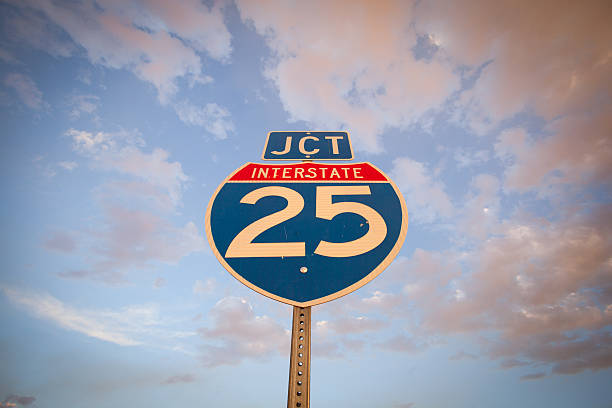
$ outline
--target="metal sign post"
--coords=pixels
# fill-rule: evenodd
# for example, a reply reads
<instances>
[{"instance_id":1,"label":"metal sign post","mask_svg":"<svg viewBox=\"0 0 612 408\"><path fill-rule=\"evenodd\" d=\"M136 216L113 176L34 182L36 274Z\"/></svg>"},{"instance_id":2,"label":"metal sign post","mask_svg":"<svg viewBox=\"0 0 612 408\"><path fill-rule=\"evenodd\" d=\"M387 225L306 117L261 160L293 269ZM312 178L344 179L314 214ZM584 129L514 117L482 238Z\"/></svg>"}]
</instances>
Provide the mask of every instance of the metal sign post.
<instances>
[{"instance_id":1,"label":"metal sign post","mask_svg":"<svg viewBox=\"0 0 612 408\"><path fill-rule=\"evenodd\" d=\"M293 306L293 316L288 397L288 407L309 407L311 306L331 301L354 291L372 280L386 268L397 255L406 236L408 220L405 202L398 188L386 174L370 163L337 163L353 157L347 132L270 132L263 155L263 160L309 160L301 163L281 164L246 163L228 176L217 189L209 203L205 218L206 235L213 252L221 264L240 282L257 292L270 298ZM331 163L312 162L313 159L335 161Z\"/></svg>"},{"instance_id":2,"label":"metal sign post","mask_svg":"<svg viewBox=\"0 0 612 408\"><path fill-rule=\"evenodd\" d=\"M310 359L311 337L311 307L303 307L293 306L293 318L291 344L290 363L287 408L300 407L309 408L310 404Z\"/></svg>"}]
</instances>

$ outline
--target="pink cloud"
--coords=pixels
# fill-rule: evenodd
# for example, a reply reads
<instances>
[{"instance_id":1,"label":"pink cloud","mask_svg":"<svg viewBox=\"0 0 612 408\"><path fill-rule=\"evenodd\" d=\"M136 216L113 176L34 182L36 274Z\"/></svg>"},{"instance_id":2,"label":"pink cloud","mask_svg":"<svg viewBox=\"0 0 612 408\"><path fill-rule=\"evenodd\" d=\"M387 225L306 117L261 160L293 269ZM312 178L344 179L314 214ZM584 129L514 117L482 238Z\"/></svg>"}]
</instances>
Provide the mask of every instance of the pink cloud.
<instances>
[{"instance_id":1,"label":"pink cloud","mask_svg":"<svg viewBox=\"0 0 612 408\"><path fill-rule=\"evenodd\" d=\"M501 222L494 213L485 237L469 241L453 250L435 251L416 249L410 258L400 257L362 293L358 292L346 297L342 304L321 305L321 311L329 315L328 320L317 322L315 334L340 346L329 352L336 357L342 354L342 344L333 328L346 319L346 313L358 311L382 319L381 326L393 320L403 323L413 337L400 336L381 341L368 342L395 352L417 352L448 336L467 336L478 350L492 359L500 361L500 367L505 369L522 366L548 366L553 374L573 374L588 370L602 370L612 366L612 343L607 329L612 323L612 288L609 283L612 272L612 209L608 206L594 206L581 210L568 211L557 221L535 218L519 212L510 219ZM479 207L499 197L499 182L490 176L482 175L473 179L474 192L466 197L463 208ZM459 222L452 234L453 240L465 242L464 229ZM454 358L470 357L459 353Z\"/></svg>"},{"instance_id":2,"label":"pink cloud","mask_svg":"<svg viewBox=\"0 0 612 408\"><path fill-rule=\"evenodd\" d=\"M82 237L91 251L85 267L59 273L61 277L74 279L91 278L114 284L122 283L126 274L135 269L149 269L159 262L173 265L189 254L200 251L206 247L201 233L193 222L188 221L182 225L176 225L168 219L182 202L182 193L189 178L185 175L179 162L169 161L169 153L162 149L157 148L148 153L141 149L144 144L138 132L90 132L71 129L65 133L72 139L74 152L89 160L93 169L114 175L118 178L107 181L95 189L95 197L102 211L100 224L82 231Z\"/></svg>"},{"instance_id":3,"label":"pink cloud","mask_svg":"<svg viewBox=\"0 0 612 408\"><path fill-rule=\"evenodd\" d=\"M76 243L71 234L63 231L54 231L44 242L44 247L50 250L68 253L73 252L76 248Z\"/></svg>"},{"instance_id":4,"label":"pink cloud","mask_svg":"<svg viewBox=\"0 0 612 408\"><path fill-rule=\"evenodd\" d=\"M87 278L100 279L108 283L122 283L124 275L133 270L149 269L159 262L172 265L176 264L184 257L193 252L201 251L206 247L200 232L193 222L189 222L182 226L175 226L162 217L147 211L132 210L119 206L106 206L104 210L103 227L99 230L86 231L93 242L91 249L92 255L88 261L89 267L82 271L62 272L60 276L68 278Z\"/></svg>"},{"instance_id":5,"label":"pink cloud","mask_svg":"<svg viewBox=\"0 0 612 408\"><path fill-rule=\"evenodd\" d=\"M186 383L191 383L195 381L196 381L196 379L194 375L190 374L184 374L180 375L177 375L169 377L163 381L162 381L161 385L168 385Z\"/></svg>"},{"instance_id":6,"label":"pink cloud","mask_svg":"<svg viewBox=\"0 0 612 408\"><path fill-rule=\"evenodd\" d=\"M335 129L344 128L352 130L357 149L379 152L383 149L379 136L387 127L404 127L414 122L431 109L439 107L453 91L458 89L459 81L452 71L452 67L442 59L434 58L429 61L419 60L414 57L411 50L416 44L416 34L411 27L412 3L388 1L374 3L366 1L281 3L273 2L257 2L245 0L237 2L243 20L253 24L256 31L264 36L274 55L266 72L278 88L281 101L293 119L306 121L316 128Z\"/></svg>"},{"instance_id":7,"label":"pink cloud","mask_svg":"<svg viewBox=\"0 0 612 408\"><path fill-rule=\"evenodd\" d=\"M538 372L536 373L528 374L520 377L521 380L535 380L540 379L546 377L546 373L542 372Z\"/></svg>"},{"instance_id":8,"label":"pink cloud","mask_svg":"<svg viewBox=\"0 0 612 408\"><path fill-rule=\"evenodd\" d=\"M591 183L609 185L612 181L612 139L609 134L612 129L612 106L589 113L563 117L551 122L547 127L552 135L536 141L525 137L518 139L503 134L496 148L510 152L507 156L513 163L506 169L506 185L508 189L523 191L548 185L565 184L583 185Z\"/></svg>"},{"instance_id":9,"label":"pink cloud","mask_svg":"<svg viewBox=\"0 0 612 408\"><path fill-rule=\"evenodd\" d=\"M280 352L285 352L289 350L289 331L285 329L270 317L256 315L251 306L245 299L234 297L227 297L220 300L210 312L212 327L201 328L199 332L206 343L203 347L202 362L207 366L215 366L229 364L237 364L246 359L257 359Z\"/></svg>"},{"instance_id":10,"label":"pink cloud","mask_svg":"<svg viewBox=\"0 0 612 408\"><path fill-rule=\"evenodd\" d=\"M606 14L605 2L575 3L560 8L555 2L541 2L528 8L519 7L512 1L491 2L475 0L462 3L461 7L441 1L419 3L415 11L417 30L430 34L439 40L441 48L459 63L474 67L491 60L476 84L472 95L479 101L481 107L495 120L509 116L527 107L532 107L547 119L574 112L586 112L599 105L594 97L598 95L609 95L612 88L608 80L612 67L608 45L612 35Z\"/></svg>"},{"instance_id":11,"label":"pink cloud","mask_svg":"<svg viewBox=\"0 0 612 408\"><path fill-rule=\"evenodd\" d=\"M480 240L485 239L492 233L494 233L498 223L498 217L500 205L500 182L496 177L486 174L479 174L472 179L470 191L464 199L462 207L458 212L457 221L457 225L461 232L467 237Z\"/></svg>"},{"instance_id":12,"label":"pink cloud","mask_svg":"<svg viewBox=\"0 0 612 408\"><path fill-rule=\"evenodd\" d=\"M572 215L563 221L552 223L543 220L526 222L517 220L502 222L494 235L466 253L446 254L416 250L405 276L413 278L404 288L404 293L421 314L418 330L421 335L494 332L496 338L482 342L491 357L551 364L555 373L574 373L588 369L597 370L612 366L612 351L608 334L601 331L612 323L612 293L609 283L612 266L610 255L612 251L612 228L610 208L606 207ZM462 261L467 270L462 274L454 268ZM458 290L463 296L456 296Z\"/></svg>"},{"instance_id":13,"label":"pink cloud","mask_svg":"<svg viewBox=\"0 0 612 408\"><path fill-rule=\"evenodd\" d=\"M525 191L544 188L561 183L610 183L612 156L611 132L612 58L609 48L612 32L608 17L609 12L606 2L572 3L560 8L556 2L542 2L521 8L515 2L474 0L462 3L460 7L441 1L419 2L415 9L416 30L437 38L440 50L460 66L465 66L472 70L485 66L473 87L463 91L456 105L456 113L461 122L480 133L487 133L517 113L528 112L539 116L547 121L544 138L521 140L502 133L498 147L506 151L510 149L514 158L506 172L505 187L511 190Z\"/></svg>"}]
</instances>

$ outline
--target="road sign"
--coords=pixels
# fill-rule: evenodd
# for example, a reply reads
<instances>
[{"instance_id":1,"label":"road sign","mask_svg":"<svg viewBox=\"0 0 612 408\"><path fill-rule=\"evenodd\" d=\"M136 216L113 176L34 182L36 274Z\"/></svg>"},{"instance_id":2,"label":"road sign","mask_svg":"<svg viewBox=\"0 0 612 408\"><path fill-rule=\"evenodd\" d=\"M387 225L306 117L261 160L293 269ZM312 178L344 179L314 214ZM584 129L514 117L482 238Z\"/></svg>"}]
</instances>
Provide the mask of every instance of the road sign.
<instances>
[{"instance_id":1,"label":"road sign","mask_svg":"<svg viewBox=\"0 0 612 408\"><path fill-rule=\"evenodd\" d=\"M342 164L326 164L306 162L294 164L263 164L247 163L235 171L220 185L209 203L205 219L207 237L216 257L231 274L248 287L273 299L296 306L305 307L327 302L354 291L376 277L396 256L404 240L407 229L407 213L404 201L398 189L384 173L370 163Z\"/></svg>"},{"instance_id":2,"label":"road sign","mask_svg":"<svg viewBox=\"0 0 612 408\"><path fill-rule=\"evenodd\" d=\"M333 132L280 131L278 132L269 132L264 149L263 160L353 160L353 155L349 135L347 132L341 132L337 131Z\"/></svg>"}]
</instances>

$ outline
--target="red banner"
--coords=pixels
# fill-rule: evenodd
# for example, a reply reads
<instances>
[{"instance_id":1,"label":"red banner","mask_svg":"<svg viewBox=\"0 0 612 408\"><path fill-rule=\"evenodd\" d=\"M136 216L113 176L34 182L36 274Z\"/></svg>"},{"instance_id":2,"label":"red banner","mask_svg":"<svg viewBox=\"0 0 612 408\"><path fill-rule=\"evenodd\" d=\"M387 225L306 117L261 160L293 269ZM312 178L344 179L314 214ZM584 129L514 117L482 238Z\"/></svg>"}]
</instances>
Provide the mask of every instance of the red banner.
<instances>
[{"instance_id":1,"label":"red banner","mask_svg":"<svg viewBox=\"0 0 612 408\"><path fill-rule=\"evenodd\" d=\"M267 182L272 181L295 182L313 182L317 181L338 182L384 182L388 181L387 177L381 172L369 163L341 164L326 164L309 162L282 165L249 163L237 171L228 181L233 182Z\"/></svg>"}]
</instances>

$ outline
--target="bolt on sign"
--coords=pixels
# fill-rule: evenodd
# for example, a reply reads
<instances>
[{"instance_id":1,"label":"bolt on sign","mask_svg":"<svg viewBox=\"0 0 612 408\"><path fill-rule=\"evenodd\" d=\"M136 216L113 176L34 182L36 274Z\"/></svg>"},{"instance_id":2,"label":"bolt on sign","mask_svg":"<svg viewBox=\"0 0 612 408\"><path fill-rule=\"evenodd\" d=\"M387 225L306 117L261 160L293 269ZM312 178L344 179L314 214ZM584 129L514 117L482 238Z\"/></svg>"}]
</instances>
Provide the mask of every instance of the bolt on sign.
<instances>
[{"instance_id":1,"label":"bolt on sign","mask_svg":"<svg viewBox=\"0 0 612 408\"><path fill-rule=\"evenodd\" d=\"M207 238L219 262L239 281L257 292L275 300L294 306L294 317L288 406L309 407L310 307L339 298L363 286L383 271L397 255L406 236L408 219L405 203L396 185L380 169L369 163L318 163L311 160L351 160L353 155L348 132L269 132L263 155L263 160L291 160L303 162L270 164L246 163L229 175L216 190L208 205L205 221Z\"/></svg>"}]
</instances>

